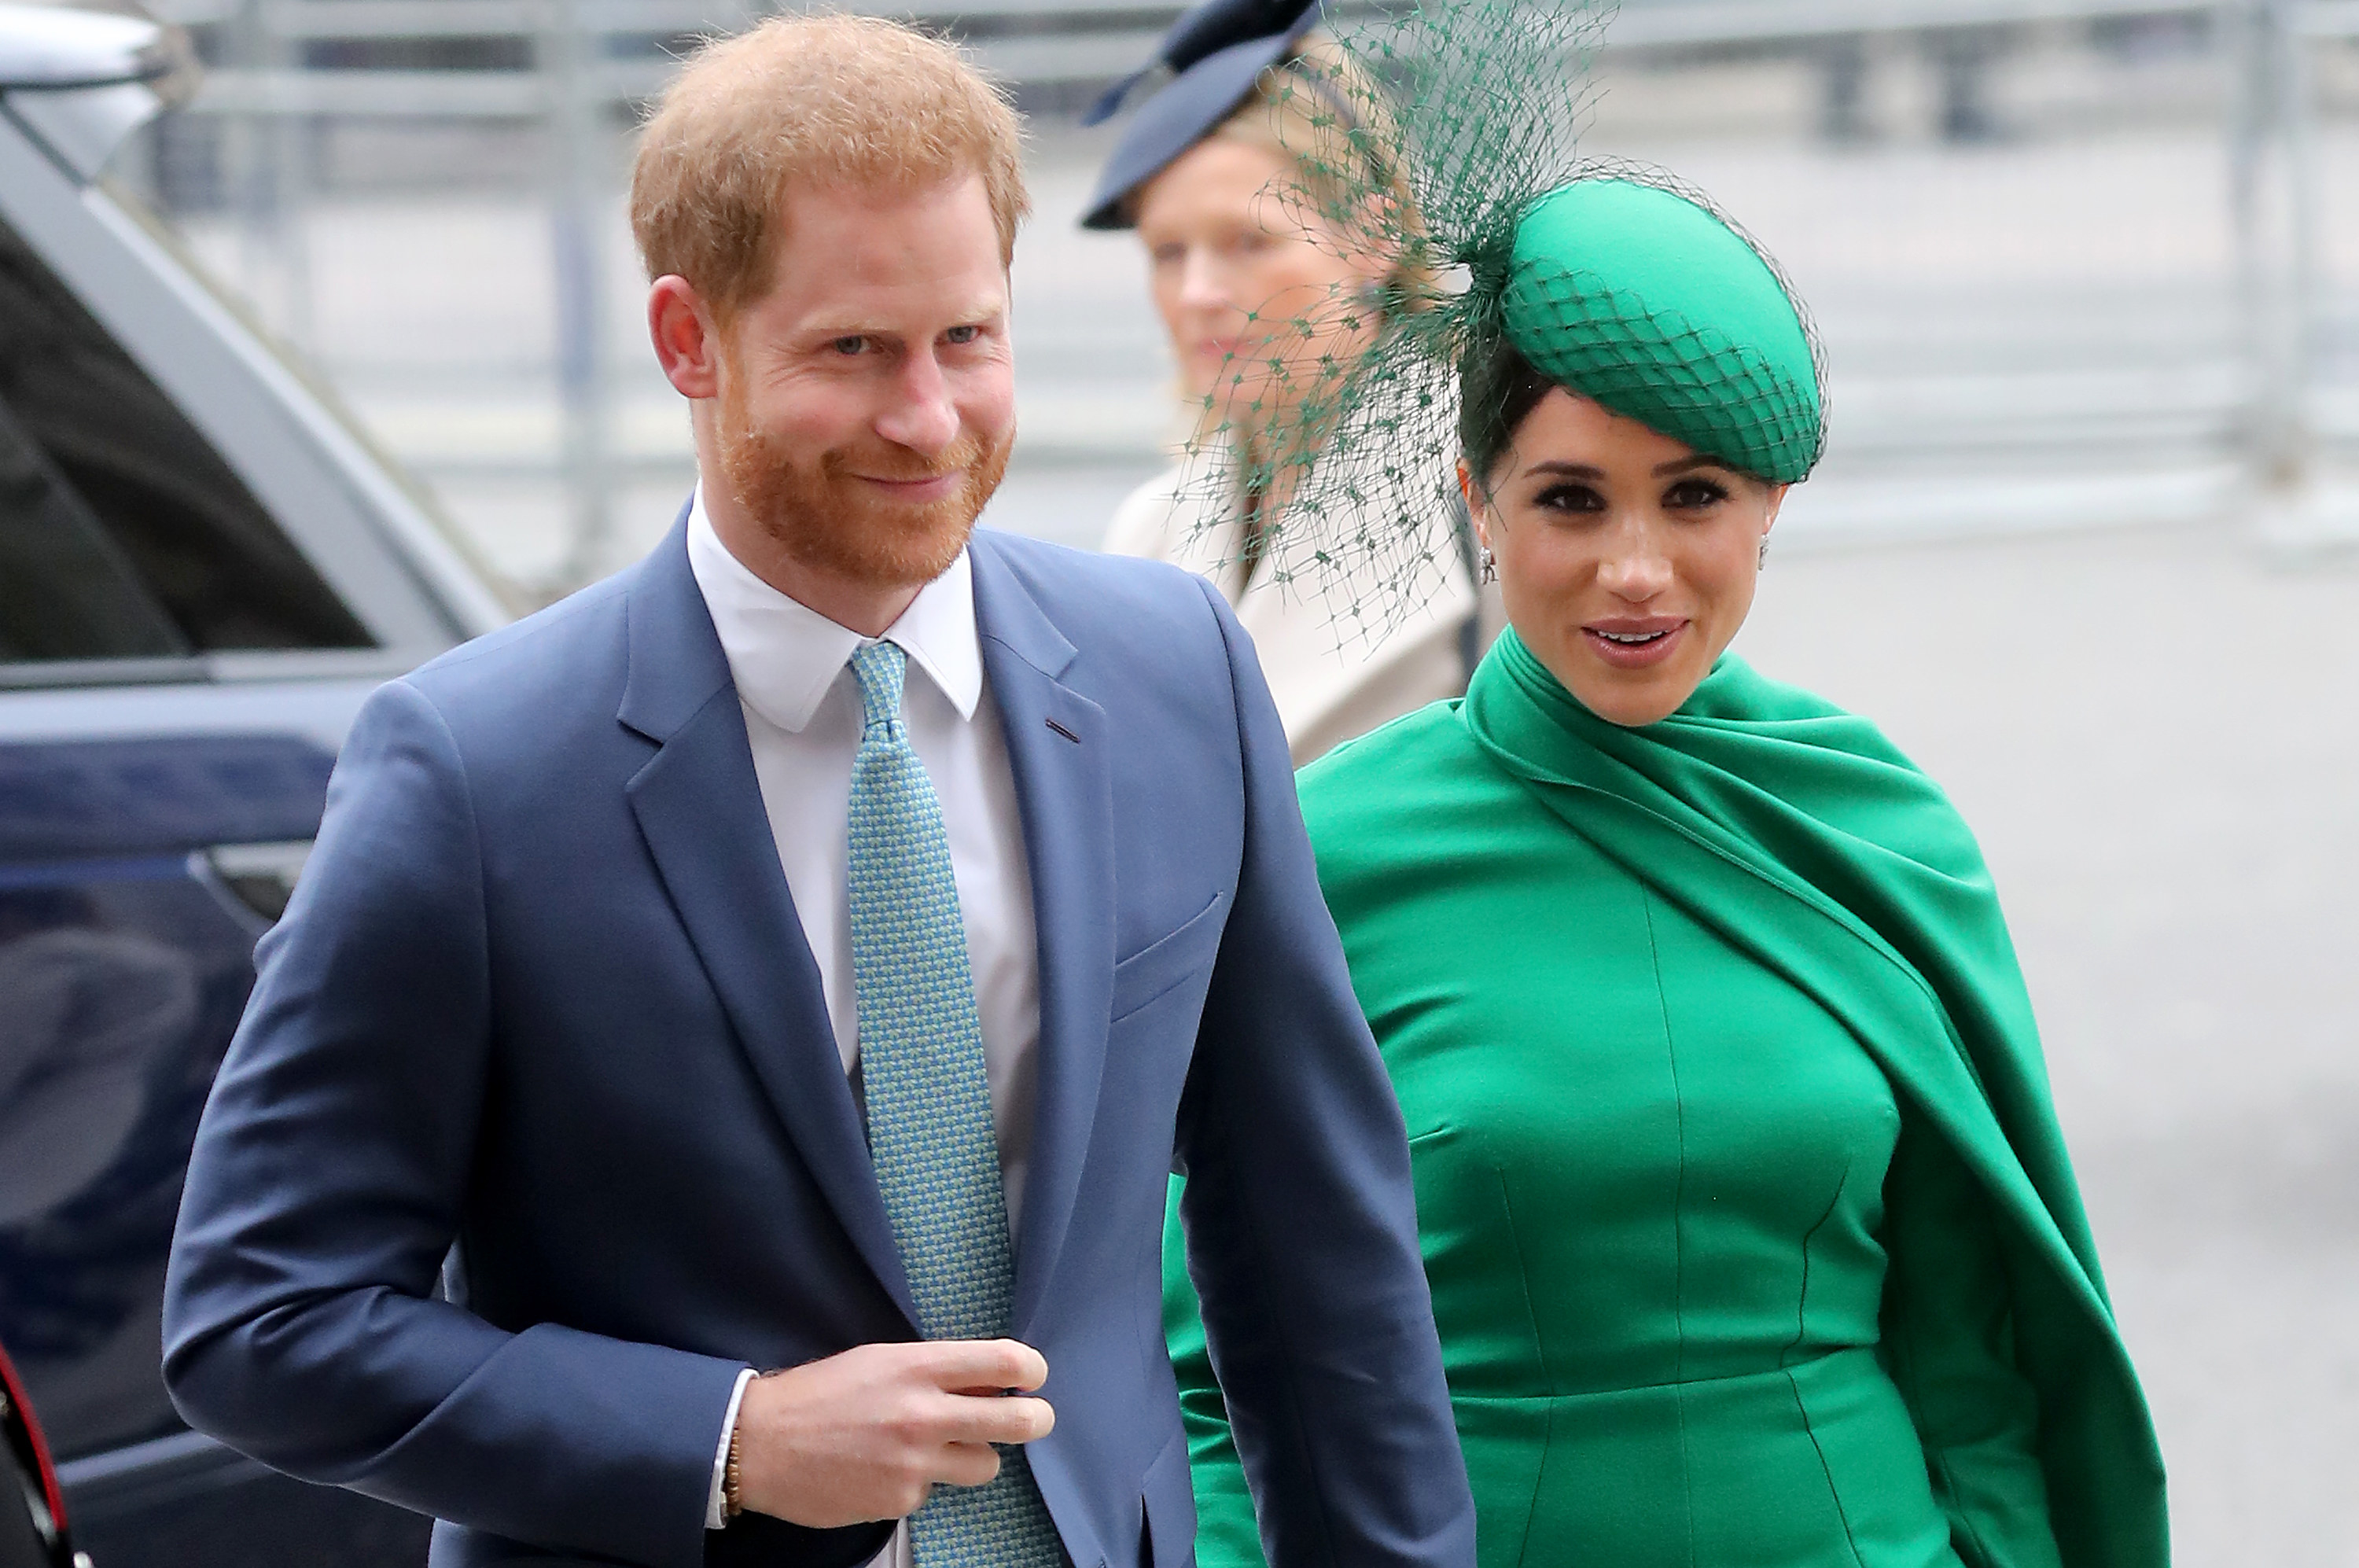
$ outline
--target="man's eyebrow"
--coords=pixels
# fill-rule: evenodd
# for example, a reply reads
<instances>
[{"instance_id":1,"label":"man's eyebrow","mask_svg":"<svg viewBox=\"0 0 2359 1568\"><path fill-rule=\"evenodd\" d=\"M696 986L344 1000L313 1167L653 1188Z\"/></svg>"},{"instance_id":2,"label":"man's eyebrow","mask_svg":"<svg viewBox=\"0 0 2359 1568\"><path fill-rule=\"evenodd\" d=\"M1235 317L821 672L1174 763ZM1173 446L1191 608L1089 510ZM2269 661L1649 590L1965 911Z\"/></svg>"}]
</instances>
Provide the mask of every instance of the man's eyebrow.
<instances>
[{"instance_id":1,"label":"man's eyebrow","mask_svg":"<svg viewBox=\"0 0 2359 1568\"><path fill-rule=\"evenodd\" d=\"M817 341L832 341L842 338L858 336L890 336L895 334L891 329L880 322L848 320L833 322L814 322L803 328L800 335Z\"/></svg>"},{"instance_id":2,"label":"man's eyebrow","mask_svg":"<svg viewBox=\"0 0 2359 1568\"><path fill-rule=\"evenodd\" d=\"M830 322L816 321L801 329L799 335L808 341L825 343L847 337L898 338L904 335L898 325L856 318ZM945 329L961 325L991 323L1005 319L1010 310L1006 301L980 301L965 311L952 313Z\"/></svg>"}]
</instances>

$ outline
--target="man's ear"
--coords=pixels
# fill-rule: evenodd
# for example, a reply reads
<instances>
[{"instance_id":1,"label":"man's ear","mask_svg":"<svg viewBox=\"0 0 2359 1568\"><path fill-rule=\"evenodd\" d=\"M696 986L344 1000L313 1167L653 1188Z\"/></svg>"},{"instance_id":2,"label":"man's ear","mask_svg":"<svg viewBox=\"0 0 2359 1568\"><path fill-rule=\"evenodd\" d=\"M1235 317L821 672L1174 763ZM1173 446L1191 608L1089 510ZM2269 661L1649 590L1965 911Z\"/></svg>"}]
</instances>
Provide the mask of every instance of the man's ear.
<instances>
[{"instance_id":1,"label":"man's ear","mask_svg":"<svg viewBox=\"0 0 2359 1568\"><path fill-rule=\"evenodd\" d=\"M718 395L720 332L711 310L690 283L678 275L665 275L651 284L647 305L648 330L657 358L668 380L685 397L706 400Z\"/></svg>"}]
</instances>

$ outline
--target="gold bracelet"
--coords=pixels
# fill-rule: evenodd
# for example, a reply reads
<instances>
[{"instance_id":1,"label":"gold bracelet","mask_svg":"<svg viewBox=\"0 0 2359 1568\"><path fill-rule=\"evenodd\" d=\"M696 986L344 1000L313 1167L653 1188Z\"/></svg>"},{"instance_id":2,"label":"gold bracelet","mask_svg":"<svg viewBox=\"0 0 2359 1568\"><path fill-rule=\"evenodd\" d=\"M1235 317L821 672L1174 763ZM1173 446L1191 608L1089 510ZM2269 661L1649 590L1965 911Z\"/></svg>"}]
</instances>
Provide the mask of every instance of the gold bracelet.
<instances>
[{"instance_id":1,"label":"gold bracelet","mask_svg":"<svg viewBox=\"0 0 2359 1568\"><path fill-rule=\"evenodd\" d=\"M744 1511L741 1492L741 1453L743 1424L742 1408L739 1420L733 1423L723 1467L723 1515L725 1519L734 1519Z\"/></svg>"}]
</instances>

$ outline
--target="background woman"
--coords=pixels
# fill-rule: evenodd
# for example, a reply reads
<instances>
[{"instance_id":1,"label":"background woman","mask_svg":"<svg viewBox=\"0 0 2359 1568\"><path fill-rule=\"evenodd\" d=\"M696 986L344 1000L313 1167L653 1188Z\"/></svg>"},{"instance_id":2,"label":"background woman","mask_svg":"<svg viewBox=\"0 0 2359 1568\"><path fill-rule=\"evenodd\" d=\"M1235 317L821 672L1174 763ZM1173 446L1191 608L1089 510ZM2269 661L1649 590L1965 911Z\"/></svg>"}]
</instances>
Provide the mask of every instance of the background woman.
<instances>
[{"instance_id":1,"label":"background woman","mask_svg":"<svg viewBox=\"0 0 2359 1568\"><path fill-rule=\"evenodd\" d=\"M1310 30L1315 10L1302 0L1210 0L1175 24L1158 57L1178 74L1143 106L1103 170L1083 226L1136 230L1149 256L1151 287L1195 421L1189 455L1139 487L1116 510L1104 548L1180 563L1215 582L1254 638L1298 765L1397 715L1461 691L1484 646L1472 538L1440 464L1407 518L1362 517L1360 508L1287 516L1291 480L1332 434L1321 405L1394 314L1419 304L1427 282L1393 250L1375 247L1334 199L1337 176L1367 180L1394 226L1414 206L1380 117L1382 94L1332 40ZM1389 538L1409 529L1418 572L1396 575L1364 555L1353 572L1304 583L1289 568L1328 539L1354 537L1372 525ZM1099 105L1101 118L1121 100L1126 82Z\"/></svg>"},{"instance_id":2,"label":"background woman","mask_svg":"<svg viewBox=\"0 0 2359 1568\"><path fill-rule=\"evenodd\" d=\"M1725 650L1746 617L1786 486L1808 474L1821 444L1819 380L1806 326L1760 253L1694 200L1626 177L1568 183L1525 209L1463 359L1461 477L1510 619L1462 702L1431 707L1337 751L1300 779L1322 884L1410 1130L1421 1239L1477 1509L1483 1563L1706 1568L2160 1568L2167 1561L2161 1462L2109 1304L2049 1100L2030 1009L1978 848L1943 794L1867 722L1758 676ZM1191 1429L1206 1568L1259 1560L1177 1238L1167 1226L1168 1323Z\"/></svg>"}]
</instances>

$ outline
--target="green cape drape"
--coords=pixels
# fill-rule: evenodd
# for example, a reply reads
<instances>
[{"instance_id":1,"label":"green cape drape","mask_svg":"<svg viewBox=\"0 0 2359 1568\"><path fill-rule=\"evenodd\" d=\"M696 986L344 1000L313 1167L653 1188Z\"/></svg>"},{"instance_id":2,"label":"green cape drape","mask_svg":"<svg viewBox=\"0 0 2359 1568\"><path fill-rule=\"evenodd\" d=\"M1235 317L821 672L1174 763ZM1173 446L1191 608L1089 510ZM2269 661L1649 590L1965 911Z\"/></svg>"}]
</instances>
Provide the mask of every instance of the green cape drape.
<instances>
[{"instance_id":1,"label":"green cape drape","mask_svg":"<svg viewBox=\"0 0 2359 1568\"><path fill-rule=\"evenodd\" d=\"M2119 1337L2051 1102L2029 1003L1991 880L1973 838L1941 790L1868 723L1725 657L1677 713L1655 725L1626 729L1595 717L1572 698L1510 629L1478 670L1461 713L1477 745L1549 808L1647 884L1814 997L1875 1056L1902 1096L1939 1131L1992 1201L2006 1251L2017 1361L2039 1400L2039 1451L2059 1549L2067 1568L2158 1568L2169 1561L2162 1466L2142 1396ZM1939 1290L1941 1280L1901 1278L1911 1259L1897 1254L1893 1287L1907 1295Z\"/></svg>"}]
</instances>

